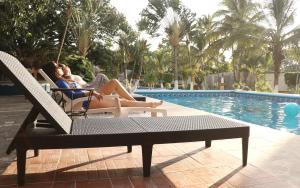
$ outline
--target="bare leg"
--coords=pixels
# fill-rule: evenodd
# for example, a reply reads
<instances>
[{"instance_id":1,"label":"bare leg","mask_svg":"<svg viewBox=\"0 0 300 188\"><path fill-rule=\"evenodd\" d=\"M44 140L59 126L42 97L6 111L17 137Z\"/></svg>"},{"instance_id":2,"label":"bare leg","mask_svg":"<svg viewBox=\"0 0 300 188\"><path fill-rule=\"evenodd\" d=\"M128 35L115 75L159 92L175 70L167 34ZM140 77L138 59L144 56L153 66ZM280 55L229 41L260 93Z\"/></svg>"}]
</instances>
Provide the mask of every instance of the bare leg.
<instances>
[{"instance_id":1,"label":"bare leg","mask_svg":"<svg viewBox=\"0 0 300 188\"><path fill-rule=\"evenodd\" d=\"M91 109L102 108L117 107L119 106L115 99L109 98L110 99L104 98L106 99L100 100L100 101L96 99L92 99L90 102L89 107Z\"/></svg>"},{"instance_id":2,"label":"bare leg","mask_svg":"<svg viewBox=\"0 0 300 188\"><path fill-rule=\"evenodd\" d=\"M164 101L157 102L153 102L135 101L124 99L122 99L120 100L121 106L126 107L150 107L154 108L162 104L163 102ZM99 108L116 107L116 102L113 100L104 100L98 101L100 100L91 100L89 108L92 109Z\"/></svg>"},{"instance_id":3,"label":"bare leg","mask_svg":"<svg viewBox=\"0 0 300 188\"><path fill-rule=\"evenodd\" d=\"M120 96L128 100L135 101L135 100L130 94L123 86L118 80L114 79L104 85L98 92L100 93L104 93L105 95L109 95L115 92Z\"/></svg>"},{"instance_id":4,"label":"bare leg","mask_svg":"<svg viewBox=\"0 0 300 188\"><path fill-rule=\"evenodd\" d=\"M120 100L121 106L124 107L122 106L127 107L147 107L156 108L158 106L162 105L163 101L157 102L150 102L138 101L134 101L123 99L124 100Z\"/></svg>"}]
</instances>

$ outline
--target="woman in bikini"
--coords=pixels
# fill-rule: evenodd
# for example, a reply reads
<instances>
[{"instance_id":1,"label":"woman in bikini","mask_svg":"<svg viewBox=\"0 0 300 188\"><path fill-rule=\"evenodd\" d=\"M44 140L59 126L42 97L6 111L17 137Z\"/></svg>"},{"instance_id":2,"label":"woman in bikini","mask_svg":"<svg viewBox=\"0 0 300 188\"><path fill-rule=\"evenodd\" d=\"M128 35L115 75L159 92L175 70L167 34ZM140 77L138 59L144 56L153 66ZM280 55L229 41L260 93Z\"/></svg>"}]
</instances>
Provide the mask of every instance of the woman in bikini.
<instances>
[{"instance_id":1,"label":"woman in bikini","mask_svg":"<svg viewBox=\"0 0 300 188\"><path fill-rule=\"evenodd\" d=\"M89 108L93 109L98 108L115 107L115 100L103 100L103 96L112 94L114 92L118 94L121 98L120 99L121 106L126 107L150 107L154 108L162 104L162 101L158 102L152 102L136 101L127 91L117 80L110 80L104 84L97 90L93 92L93 96L95 96L97 100L91 100L90 105L89 103ZM81 88L82 86L77 83L70 80L64 78L64 72L61 66L51 62L42 67L43 69L48 76L54 81L59 88ZM69 98L73 99L86 96L89 94L81 90L74 90L72 91L65 91L65 93ZM83 107L87 107L87 102L83 102Z\"/></svg>"}]
</instances>

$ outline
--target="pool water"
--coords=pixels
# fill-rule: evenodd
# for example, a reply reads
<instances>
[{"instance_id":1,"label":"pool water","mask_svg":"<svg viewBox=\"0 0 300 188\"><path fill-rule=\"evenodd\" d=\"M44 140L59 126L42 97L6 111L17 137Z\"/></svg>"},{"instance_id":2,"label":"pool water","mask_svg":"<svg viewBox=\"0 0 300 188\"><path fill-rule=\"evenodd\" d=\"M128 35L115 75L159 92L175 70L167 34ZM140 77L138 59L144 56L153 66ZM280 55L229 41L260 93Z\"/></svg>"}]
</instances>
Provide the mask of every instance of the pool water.
<instances>
[{"instance_id":1,"label":"pool water","mask_svg":"<svg viewBox=\"0 0 300 188\"><path fill-rule=\"evenodd\" d=\"M238 96L230 97L232 96L186 96L182 97L166 96L160 96L158 95L153 97L159 99L169 102L213 113L240 120L256 124L294 133L300 135L300 130L299 126L300 118L299 113L297 117L286 117L284 113L284 107L288 102L280 102L269 99L249 98Z\"/></svg>"}]
</instances>

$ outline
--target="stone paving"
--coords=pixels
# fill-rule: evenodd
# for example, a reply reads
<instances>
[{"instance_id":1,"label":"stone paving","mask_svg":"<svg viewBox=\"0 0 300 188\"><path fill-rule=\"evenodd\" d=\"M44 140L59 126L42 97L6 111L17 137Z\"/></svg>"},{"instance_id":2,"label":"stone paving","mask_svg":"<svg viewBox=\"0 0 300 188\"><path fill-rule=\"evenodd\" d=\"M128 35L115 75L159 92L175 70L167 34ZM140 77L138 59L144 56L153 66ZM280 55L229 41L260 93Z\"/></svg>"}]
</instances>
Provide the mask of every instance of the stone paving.
<instances>
[{"instance_id":1,"label":"stone paving","mask_svg":"<svg viewBox=\"0 0 300 188\"><path fill-rule=\"evenodd\" d=\"M110 187L134 188L145 187L183 187L187 188L216 187L250 187L255 188L276 187L281 188L292 187L300 187L300 136L295 135L251 124L250 133L248 163L247 167L241 168L241 139L213 141L211 148L205 149L204 142L183 143L155 145L153 152L151 178L143 178L142 173L141 148L134 145L132 153L126 153L126 147L91 148L85 149L43 150L38 157L33 157L32 151L28 152L26 171L26 187L42 187L46 188L69 187L99 187L103 188ZM30 103L21 96L11 96L9 97L0 97L0 188L7 187L16 187L16 171L15 152L8 156L5 153L6 148L31 107ZM168 109L168 115L195 115L204 114L205 112L168 103L164 103L162 107ZM138 113L133 116L145 116L145 114Z\"/></svg>"}]
</instances>

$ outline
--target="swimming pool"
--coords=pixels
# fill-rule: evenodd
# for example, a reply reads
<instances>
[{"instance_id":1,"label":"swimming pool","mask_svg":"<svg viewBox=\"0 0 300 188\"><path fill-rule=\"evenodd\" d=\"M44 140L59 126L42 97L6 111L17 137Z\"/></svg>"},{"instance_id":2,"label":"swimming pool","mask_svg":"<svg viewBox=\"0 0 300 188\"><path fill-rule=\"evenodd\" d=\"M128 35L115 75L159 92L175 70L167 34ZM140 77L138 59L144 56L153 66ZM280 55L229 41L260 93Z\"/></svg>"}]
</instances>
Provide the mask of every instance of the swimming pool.
<instances>
[{"instance_id":1,"label":"swimming pool","mask_svg":"<svg viewBox=\"0 0 300 188\"><path fill-rule=\"evenodd\" d=\"M284 106L288 103L296 103L300 104L300 96L281 94L258 93L254 92L221 91L146 91L138 91L136 93L150 97L185 106L213 113L259 125L290 132L300 135L300 129L299 125L300 121L300 115L294 118L286 117L284 113Z\"/></svg>"}]
</instances>

